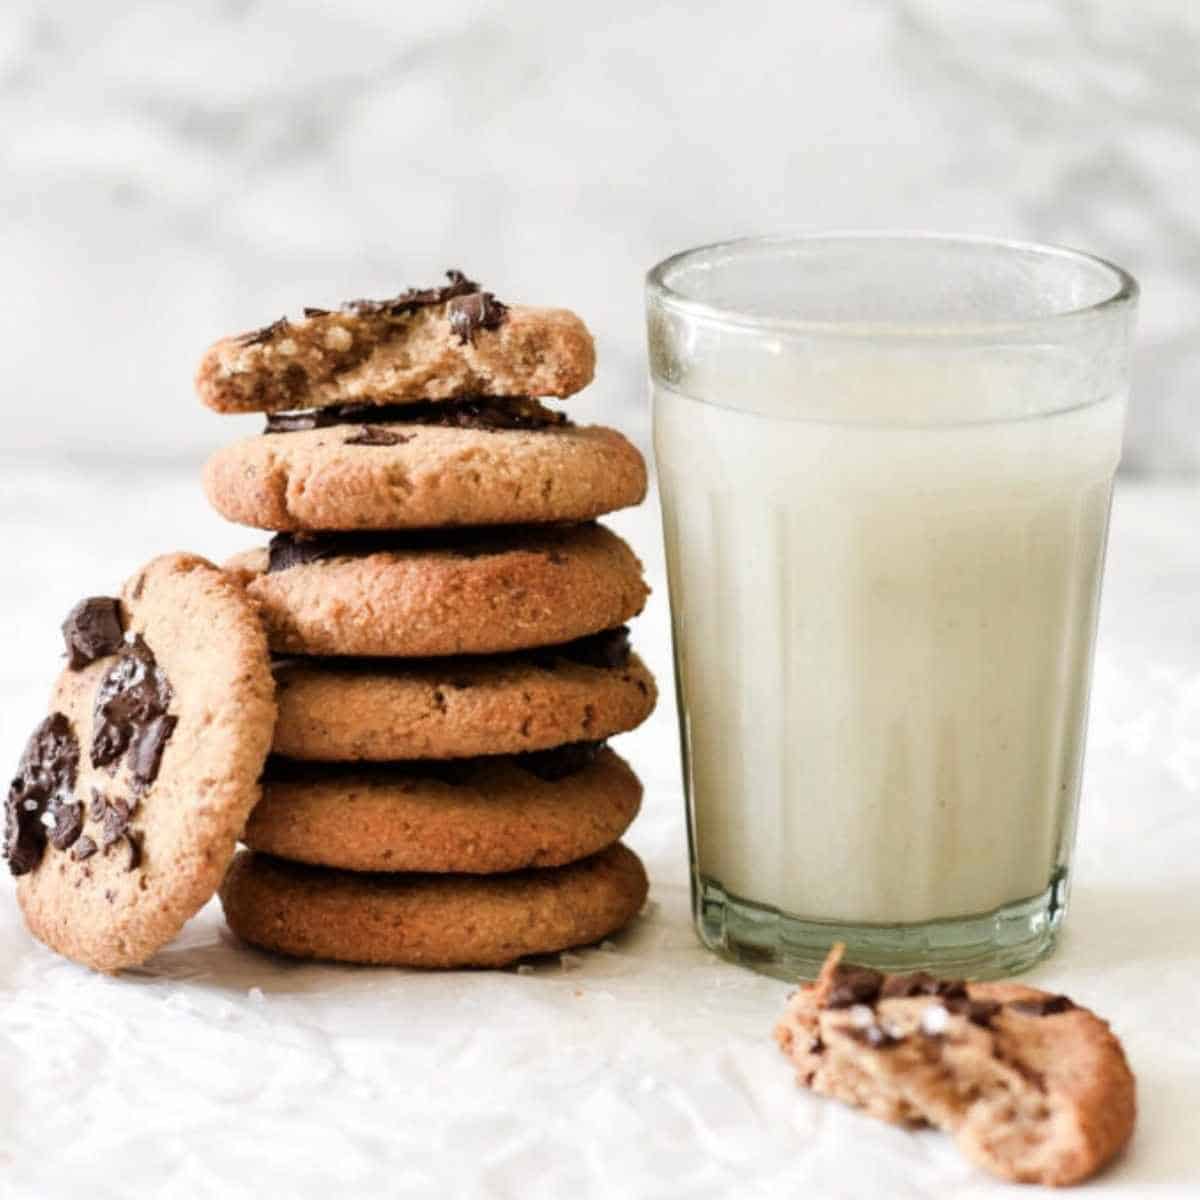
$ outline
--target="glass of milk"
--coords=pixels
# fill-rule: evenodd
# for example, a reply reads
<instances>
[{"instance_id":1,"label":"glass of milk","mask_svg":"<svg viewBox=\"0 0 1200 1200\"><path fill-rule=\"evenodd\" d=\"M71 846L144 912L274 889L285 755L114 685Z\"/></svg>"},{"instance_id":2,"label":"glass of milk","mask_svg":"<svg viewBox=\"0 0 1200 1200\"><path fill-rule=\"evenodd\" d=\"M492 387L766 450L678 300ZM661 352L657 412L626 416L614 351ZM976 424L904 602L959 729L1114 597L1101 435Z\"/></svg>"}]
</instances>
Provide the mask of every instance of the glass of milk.
<instances>
[{"instance_id":1,"label":"glass of milk","mask_svg":"<svg viewBox=\"0 0 1200 1200\"><path fill-rule=\"evenodd\" d=\"M1121 451L1137 283L1119 267L1077 251L996 240L904 234L839 234L730 242L689 251L662 262L648 276L648 328L656 449L667 551L696 926L704 944L725 957L777 975L809 974L835 939L847 942L849 960L895 970L927 969L982 978L1022 970L1050 951L1065 911L1082 764L1095 629L1112 485Z\"/></svg>"}]
</instances>

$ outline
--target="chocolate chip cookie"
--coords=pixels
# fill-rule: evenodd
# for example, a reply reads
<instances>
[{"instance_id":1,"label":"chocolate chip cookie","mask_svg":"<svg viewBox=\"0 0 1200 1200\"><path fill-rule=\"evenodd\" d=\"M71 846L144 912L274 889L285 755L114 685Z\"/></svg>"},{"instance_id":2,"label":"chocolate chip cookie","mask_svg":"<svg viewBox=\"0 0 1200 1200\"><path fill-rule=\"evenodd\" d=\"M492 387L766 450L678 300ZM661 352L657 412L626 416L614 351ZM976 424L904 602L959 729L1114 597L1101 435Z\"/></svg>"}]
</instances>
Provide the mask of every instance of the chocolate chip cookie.
<instances>
[{"instance_id":1,"label":"chocolate chip cookie","mask_svg":"<svg viewBox=\"0 0 1200 1200\"><path fill-rule=\"evenodd\" d=\"M425 660L284 659L275 668L279 712L274 741L274 752L291 758L333 762L455 758L543 749L578 740L602 740L640 725L653 709L657 693L652 675L629 648L624 627L560 646L511 655Z\"/></svg>"},{"instance_id":2,"label":"chocolate chip cookie","mask_svg":"<svg viewBox=\"0 0 1200 1200\"><path fill-rule=\"evenodd\" d=\"M141 963L174 936L188 918L213 896L246 818L259 797L258 780L271 740L275 706L266 639L251 603L234 581L202 558L175 553L155 559L126 584L120 598L91 597L74 608L63 626L68 663L51 696L50 713L33 732L7 795L4 855L18 880L17 898L31 932L57 952L99 970L110 972Z\"/></svg>"},{"instance_id":3,"label":"chocolate chip cookie","mask_svg":"<svg viewBox=\"0 0 1200 1200\"><path fill-rule=\"evenodd\" d=\"M546 954L598 941L626 925L643 906L648 887L643 865L633 852L619 842L596 855L566 866L494 875L367 874L296 864L254 851L242 851L235 857L220 892L228 924L241 938L263 948L295 957L428 968L505 966L529 955Z\"/></svg>"},{"instance_id":4,"label":"chocolate chip cookie","mask_svg":"<svg viewBox=\"0 0 1200 1200\"><path fill-rule=\"evenodd\" d=\"M775 1034L803 1086L861 1108L875 1117L898 1124L933 1125L952 1134L963 1153L978 1165L1006 1179L1050 1185L1072 1184L1090 1176L1116 1155L1131 1137L1136 1115L1135 1083L1120 1044L1104 1021L1070 999L1014 983L978 983L935 979L925 975L892 976L840 964L841 946L834 947L816 983L803 985L793 994Z\"/></svg>"},{"instance_id":5,"label":"chocolate chip cookie","mask_svg":"<svg viewBox=\"0 0 1200 1200\"><path fill-rule=\"evenodd\" d=\"M339 769L272 759L265 774L263 799L251 814L242 840L251 848L291 860L361 871L406 871L483 874L562 865L594 853L617 841L637 813L643 791L635 775L614 751L589 743L535 754Z\"/></svg>"},{"instance_id":6,"label":"chocolate chip cookie","mask_svg":"<svg viewBox=\"0 0 1200 1200\"><path fill-rule=\"evenodd\" d=\"M203 481L210 503L228 520L269 531L413 529L584 521L643 500L647 484L646 466L639 451L618 431L601 426L467 427L457 424L356 423L266 434L239 441L217 451L205 465Z\"/></svg>"},{"instance_id":7,"label":"chocolate chip cookie","mask_svg":"<svg viewBox=\"0 0 1200 1200\"><path fill-rule=\"evenodd\" d=\"M600 525L386 535L277 536L268 549L244 552L225 565L242 581L263 615L272 651L282 654L407 657L497 653L561 643L618 626L640 612L648 595L639 560L624 541Z\"/></svg>"},{"instance_id":8,"label":"chocolate chip cookie","mask_svg":"<svg viewBox=\"0 0 1200 1200\"><path fill-rule=\"evenodd\" d=\"M505 305L459 272L450 271L447 286L409 290L384 301L352 301L335 311L308 307L301 318L284 317L263 328L219 341L204 356L195 379L204 404L221 412L277 411L342 404L389 404L470 396L570 396L592 380L595 358L591 335L578 317L566 310Z\"/></svg>"}]
</instances>

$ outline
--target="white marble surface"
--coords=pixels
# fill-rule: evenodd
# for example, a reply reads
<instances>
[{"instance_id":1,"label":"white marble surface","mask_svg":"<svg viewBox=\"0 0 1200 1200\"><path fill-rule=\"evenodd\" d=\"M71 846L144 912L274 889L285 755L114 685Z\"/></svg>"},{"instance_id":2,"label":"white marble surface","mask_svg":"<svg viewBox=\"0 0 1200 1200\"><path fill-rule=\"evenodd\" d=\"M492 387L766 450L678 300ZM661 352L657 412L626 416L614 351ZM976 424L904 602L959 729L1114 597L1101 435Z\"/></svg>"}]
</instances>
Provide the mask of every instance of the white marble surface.
<instances>
[{"instance_id":1,"label":"white marble surface","mask_svg":"<svg viewBox=\"0 0 1200 1200\"><path fill-rule=\"evenodd\" d=\"M0 1198L290 1196L557 1197L990 1197L1017 1193L971 1170L940 1136L888 1128L798 1091L768 1035L788 987L716 961L697 946L690 928L676 743L669 697L648 724L621 744L647 782L646 809L629 836L652 871L652 904L633 929L610 945L524 972L432 974L285 964L240 947L224 930L214 904L144 969L107 980L52 956L25 935L5 879L0 892ZM1071 917L1059 952L1030 978L1097 1007L1121 1034L1140 1082L1141 1121L1131 1150L1089 1190L1089 1195L1184 1200L1200 1193L1200 1145L1194 1135L1200 1088L1195 999L1200 989L1200 558L1195 545L1200 488L1125 482L1115 503ZM81 593L108 590L150 554L179 545L219 556L254 539L207 512L192 471L122 465L84 471L13 466L0 475L0 519L4 527L0 761L13 762L42 710L60 651L56 623ZM643 552L657 594L634 636L670 693L666 606L656 517L651 507L612 520Z\"/></svg>"},{"instance_id":2,"label":"white marble surface","mask_svg":"<svg viewBox=\"0 0 1200 1200\"><path fill-rule=\"evenodd\" d=\"M1200 466L1200 215L1200 7L1188 0L1016 0L996 5L947 0L697 3L440 0L435 5L359 0L4 0L0 12L0 375L9 450L105 454L113 438L137 451L193 458L222 435L189 400L188 381L200 347L232 326L253 327L282 312L427 281L444 266L463 266L507 298L576 306L599 333L601 374L581 410L623 408L626 425L641 429L641 275L663 255L705 240L780 229L914 227L1031 237L1075 244L1114 258L1139 275L1145 287L1137 389L1125 462L1134 469Z\"/></svg>"}]
</instances>

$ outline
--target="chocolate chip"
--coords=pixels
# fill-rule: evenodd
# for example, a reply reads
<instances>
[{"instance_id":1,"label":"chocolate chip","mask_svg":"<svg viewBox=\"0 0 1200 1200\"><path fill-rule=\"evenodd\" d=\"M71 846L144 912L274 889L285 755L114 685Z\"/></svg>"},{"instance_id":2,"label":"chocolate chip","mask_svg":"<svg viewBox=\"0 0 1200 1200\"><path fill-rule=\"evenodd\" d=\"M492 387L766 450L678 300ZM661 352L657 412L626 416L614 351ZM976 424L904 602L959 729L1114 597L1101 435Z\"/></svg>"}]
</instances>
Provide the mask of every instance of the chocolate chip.
<instances>
[{"instance_id":1,"label":"chocolate chip","mask_svg":"<svg viewBox=\"0 0 1200 1200\"><path fill-rule=\"evenodd\" d=\"M848 965L837 967L832 988L824 1006L830 1009L848 1008L857 1004L872 1005L878 1000L884 979L882 973L868 968Z\"/></svg>"},{"instance_id":2,"label":"chocolate chip","mask_svg":"<svg viewBox=\"0 0 1200 1200\"><path fill-rule=\"evenodd\" d=\"M363 425L359 432L344 439L344 444L349 445L376 446L392 446L412 441L416 434L402 434L377 425Z\"/></svg>"},{"instance_id":3,"label":"chocolate chip","mask_svg":"<svg viewBox=\"0 0 1200 1200\"><path fill-rule=\"evenodd\" d=\"M993 1001L972 999L966 996L954 996L944 997L944 1005L949 1011L958 1015L964 1015L972 1023L984 1028L990 1028L992 1020L1000 1010L1001 1005Z\"/></svg>"},{"instance_id":4,"label":"chocolate chip","mask_svg":"<svg viewBox=\"0 0 1200 1200\"><path fill-rule=\"evenodd\" d=\"M65 803L54 802L49 810L54 822L48 833L48 839L56 849L65 850L71 847L80 837L83 827L83 805L77 802Z\"/></svg>"},{"instance_id":5,"label":"chocolate chip","mask_svg":"<svg viewBox=\"0 0 1200 1200\"><path fill-rule=\"evenodd\" d=\"M144 729L165 715L172 696L170 684L158 665L152 652L139 634L122 649L121 654L101 679L95 696L91 756L92 766L100 767L115 764L135 742L141 743ZM164 739L169 736L174 727L172 722L166 729ZM147 753L155 748L152 743L147 746ZM152 763L156 773L158 758ZM162 758L160 746L156 756Z\"/></svg>"},{"instance_id":6,"label":"chocolate chip","mask_svg":"<svg viewBox=\"0 0 1200 1200\"><path fill-rule=\"evenodd\" d=\"M312 537L280 533L271 538L268 549L268 574L274 573L339 555L338 539L330 537Z\"/></svg>"},{"instance_id":7,"label":"chocolate chip","mask_svg":"<svg viewBox=\"0 0 1200 1200\"><path fill-rule=\"evenodd\" d=\"M1008 1007L1022 1014L1041 1017L1051 1015L1055 1015L1071 1011L1077 1007L1069 997L1060 994L1029 1000L1019 1000L1010 1002Z\"/></svg>"},{"instance_id":8,"label":"chocolate chip","mask_svg":"<svg viewBox=\"0 0 1200 1200\"><path fill-rule=\"evenodd\" d=\"M107 798L97 789L93 787L91 800L89 804L88 815L92 821L98 823L102 821L107 807Z\"/></svg>"},{"instance_id":9,"label":"chocolate chip","mask_svg":"<svg viewBox=\"0 0 1200 1200\"><path fill-rule=\"evenodd\" d=\"M108 802L102 822L100 845L102 849L107 850L121 840L125 835L129 825L130 811L128 805L122 800L118 799Z\"/></svg>"},{"instance_id":10,"label":"chocolate chip","mask_svg":"<svg viewBox=\"0 0 1200 1200\"><path fill-rule=\"evenodd\" d=\"M284 316L268 325L242 335L235 339L240 346L248 346L267 343L277 335L287 330L289 326L288 319Z\"/></svg>"},{"instance_id":11,"label":"chocolate chip","mask_svg":"<svg viewBox=\"0 0 1200 1200\"><path fill-rule=\"evenodd\" d=\"M508 313L507 306L497 300L491 292L478 291L471 294L454 298L447 305L447 315L451 329L457 336L461 344L473 343L479 329L495 330L502 324Z\"/></svg>"},{"instance_id":12,"label":"chocolate chip","mask_svg":"<svg viewBox=\"0 0 1200 1200\"><path fill-rule=\"evenodd\" d=\"M126 872L132 872L141 865L143 858L143 844L141 834L131 830L126 832L126 842L128 853Z\"/></svg>"},{"instance_id":13,"label":"chocolate chip","mask_svg":"<svg viewBox=\"0 0 1200 1200\"><path fill-rule=\"evenodd\" d=\"M308 431L319 427L318 416L324 410L302 410L295 412L282 412L268 414L264 433L270 434ZM328 422L332 424L337 422Z\"/></svg>"},{"instance_id":14,"label":"chocolate chip","mask_svg":"<svg viewBox=\"0 0 1200 1200\"><path fill-rule=\"evenodd\" d=\"M54 805L63 806L70 803L78 772L80 749L71 723L64 714L56 712L46 717L36 728L26 744L16 775L12 781L6 800L4 854L13 875L22 875L35 869L43 857L48 830L42 816L51 811L53 827L58 828L59 818L52 810Z\"/></svg>"},{"instance_id":15,"label":"chocolate chip","mask_svg":"<svg viewBox=\"0 0 1200 1200\"><path fill-rule=\"evenodd\" d=\"M908 998L920 996L933 996L966 998L967 993L963 981L937 979L923 971L911 974L888 976L885 980L880 994L882 999L893 998Z\"/></svg>"},{"instance_id":16,"label":"chocolate chip","mask_svg":"<svg viewBox=\"0 0 1200 1200\"><path fill-rule=\"evenodd\" d=\"M580 741L545 750L518 755L515 760L518 766L545 781L552 782L565 778L582 770L592 763L604 745L603 741Z\"/></svg>"},{"instance_id":17,"label":"chocolate chip","mask_svg":"<svg viewBox=\"0 0 1200 1200\"><path fill-rule=\"evenodd\" d=\"M78 862L82 862L96 853L98 848L94 840L89 835L83 835L77 841L72 852L73 859Z\"/></svg>"},{"instance_id":18,"label":"chocolate chip","mask_svg":"<svg viewBox=\"0 0 1200 1200\"><path fill-rule=\"evenodd\" d=\"M626 666L631 654L628 626L622 626L578 639L557 648L560 655L580 664L605 668L617 668Z\"/></svg>"},{"instance_id":19,"label":"chocolate chip","mask_svg":"<svg viewBox=\"0 0 1200 1200\"><path fill-rule=\"evenodd\" d=\"M303 314L305 318L310 318L331 315L330 310L322 308L310 306L303 306Z\"/></svg>"},{"instance_id":20,"label":"chocolate chip","mask_svg":"<svg viewBox=\"0 0 1200 1200\"><path fill-rule=\"evenodd\" d=\"M164 713L139 728L134 736L130 752L131 785L135 793L143 793L157 777L165 747L177 724L177 717Z\"/></svg>"},{"instance_id":21,"label":"chocolate chip","mask_svg":"<svg viewBox=\"0 0 1200 1200\"><path fill-rule=\"evenodd\" d=\"M460 530L451 529L294 535L281 532L273 536L268 546L268 573L272 574L334 557L370 555L374 553L445 550L459 556L471 558L503 552L508 544L506 532L500 528L482 535L478 529L465 528ZM512 536L511 544L520 546L521 533Z\"/></svg>"},{"instance_id":22,"label":"chocolate chip","mask_svg":"<svg viewBox=\"0 0 1200 1200\"><path fill-rule=\"evenodd\" d=\"M265 434L282 434L347 425L405 425L490 430L516 429L534 431L572 425L564 413L550 409L536 400L526 397L490 397L482 396L450 401L421 401L410 404L379 405L355 404L269 414L264 428Z\"/></svg>"},{"instance_id":23,"label":"chocolate chip","mask_svg":"<svg viewBox=\"0 0 1200 1200\"><path fill-rule=\"evenodd\" d=\"M123 630L118 600L110 597L90 597L79 602L70 612L61 626L70 669L78 671L97 659L116 653L123 645Z\"/></svg>"},{"instance_id":24,"label":"chocolate chip","mask_svg":"<svg viewBox=\"0 0 1200 1200\"><path fill-rule=\"evenodd\" d=\"M421 289L409 289L390 299L384 300L353 300L342 305L343 311L362 316L379 316L396 317L410 314L422 308L441 305L456 297L480 291L479 285L465 276L462 272L453 269L445 272L450 283L441 287Z\"/></svg>"},{"instance_id":25,"label":"chocolate chip","mask_svg":"<svg viewBox=\"0 0 1200 1200\"><path fill-rule=\"evenodd\" d=\"M900 1044L904 1039L889 1032L877 1024L872 1024L860 1029L847 1030L848 1035L854 1040L876 1049L890 1049Z\"/></svg>"}]
</instances>

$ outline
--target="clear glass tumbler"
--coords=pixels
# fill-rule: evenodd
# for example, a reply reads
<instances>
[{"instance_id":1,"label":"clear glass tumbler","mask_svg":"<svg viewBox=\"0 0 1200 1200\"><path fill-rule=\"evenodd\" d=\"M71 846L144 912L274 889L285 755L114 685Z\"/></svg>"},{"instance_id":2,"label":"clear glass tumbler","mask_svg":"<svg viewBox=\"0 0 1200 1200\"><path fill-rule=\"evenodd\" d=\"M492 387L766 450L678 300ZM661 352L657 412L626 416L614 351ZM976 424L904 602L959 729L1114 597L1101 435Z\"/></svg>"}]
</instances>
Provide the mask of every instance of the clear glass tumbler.
<instances>
[{"instance_id":1,"label":"clear glass tumbler","mask_svg":"<svg viewBox=\"0 0 1200 1200\"><path fill-rule=\"evenodd\" d=\"M894 970L928 969L980 978L1022 970L1050 951L1064 913L1083 756L1092 655L1113 477L1120 457L1137 286L1126 272L1093 256L1051 247L963 237L842 234L733 242L684 252L654 267L648 278L648 331L656 448L667 550L696 925L703 943L721 955L775 975L809 974L834 940L846 941L850 960Z\"/></svg>"}]
</instances>

